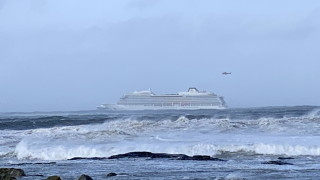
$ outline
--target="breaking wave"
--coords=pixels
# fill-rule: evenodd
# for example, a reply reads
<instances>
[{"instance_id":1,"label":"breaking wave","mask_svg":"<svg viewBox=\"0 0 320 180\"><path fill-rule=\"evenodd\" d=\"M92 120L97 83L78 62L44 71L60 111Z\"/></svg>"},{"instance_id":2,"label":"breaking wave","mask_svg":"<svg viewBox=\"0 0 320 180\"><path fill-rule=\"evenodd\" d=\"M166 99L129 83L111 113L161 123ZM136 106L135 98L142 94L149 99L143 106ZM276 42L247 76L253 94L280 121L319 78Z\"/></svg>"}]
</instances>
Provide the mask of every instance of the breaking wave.
<instances>
[{"instance_id":1,"label":"breaking wave","mask_svg":"<svg viewBox=\"0 0 320 180\"><path fill-rule=\"evenodd\" d=\"M310 111L305 117L310 118L320 118L320 108L316 108L316 109Z\"/></svg>"},{"instance_id":2,"label":"breaking wave","mask_svg":"<svg viewBox=\"0 0 320 180\"><path fill-rule=\"evenodd\" d=\"M277 120L263 119L253 123L236 123L226 119L222 120L205 119L201 120L191 120L183 116L174 121L168 120L159 122L149 121L140 121L128 119L119 121L106 122L102 124L66 127L60 127L45 129L38 129L29 131L30 135L22 139L17 145L15 149L15 153L18 159L62 160L77 157L107 157L112 155L134 151L143 151L173 153L180 153L190 155L202 154L203 155L213 155L225 152L247 152L259 154L286 155L292 156L297 155L320 155L320 147L317 145L320 140L320 136L311 136L304 134L301 130L295 133L290 133L278 134L274 132L283 132L286 127L280 125L284 120ZM290 129L296 131L299 127L298 125ZM256 129L253 127L259 127L262 131Z\"/></svg>"},{"instance_id":3,"label":"breaking wave","mask_svg":"<svg viewBox=\"0 0 320 180\"><path fill-rule=\"evenodd\" d=\"M0 136L0 144L4 149L0 151L0 156L6 156L6 153L11 152L19 159L62 160L78 157L106 157L117 154L135 151L145 151L165 153L180 153L190 155L214 155L227 152L245 152L258 154L287 155L292 156L305 155L320 156L320 134L318 130L320 126L320 109L307 107L296 108L246 109L232 109L228 111L203 111L190 113L180 112L137 114L90 115L80 116L56 116L52 119L48 117L36 117L34 127L24 117L14 121L27 123L28 128L15 128L3 130ZM6 119L1 124L10 124L10 119Z\"/></svg>"},{"instance_id":4,"label":"breaking wave","mask_svg":"<svg viewBox=\"0 0 320 180\"><path fill-rule=\"evenodd\" d=\"M22 140L17 146L15 152L18 159L26 159L49 160L64 160L76 157L108 157L112 155L135 151L146 151L155 152L194 155L208 155L212 156L224 153L229 153L246 152L252 154L277 155L298 156L303 155L320 156L320 146L289 145L273 144L266 144L262 143L243 145L224 145L204 144L169 146L160 147L159 145L149 144L143 143L135 145L131 144L125 145L114 145L114 146L105 144L89 145L80 144L71 146L66 144L62 145L50 146L45 147L41 146L34 146Z\"/></svg>"},{"instance_id":5,"label":"breaking wave","mask_svg":"<svg viewBox=\"0 0 320 180\"><path fill-rule=\"evenodd\" d=\"M319 156L320 154L320 146L313 146L291 145L287 145L271 144L257 143L259 144L243 145L233 145L221 146L206 144L202 144L194 146L193 149L197 154L199 151L204 153L205 154L209 154L204 152L215 152L215 154L225 152L234 152L232 153L241 152L246 152L258 154L271 155L284 155L293 156L306 155Z\"/></svg>"}]
</instances>

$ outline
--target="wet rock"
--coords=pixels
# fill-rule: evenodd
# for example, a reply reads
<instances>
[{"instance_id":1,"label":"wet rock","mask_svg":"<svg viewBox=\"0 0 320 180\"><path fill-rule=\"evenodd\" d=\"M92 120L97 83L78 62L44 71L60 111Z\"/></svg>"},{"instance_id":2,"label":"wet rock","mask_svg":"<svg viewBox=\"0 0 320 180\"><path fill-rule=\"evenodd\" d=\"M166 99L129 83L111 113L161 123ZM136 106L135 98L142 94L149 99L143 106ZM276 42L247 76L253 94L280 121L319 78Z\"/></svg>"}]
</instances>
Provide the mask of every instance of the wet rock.
<instances>
[{"instance_id":1,"label":"wet rock","mask_svg":"<svg viewBox=\"0 0 320 180\"><path fill-rule=\"evenodd\" d=\"M155 153L147 152L141 151L143 152L131 152L123 154L113 155L115 156L111 156L107 159L112 159L129 158L165 158L182 159L187 157L189 157L183 154L175 154L159 153Z\"/></svg>"},{"instance_id":2,"label":"wet rock","mask_svg":"<svg viewBox=\"0 0 320 180\"><path fill-rule=\"evenodd\" d=\"M112 172L106 175L109 177L116 176L117 176L117 174Z\"/></svg>"},{"instance_id":3,"label":"wet rock","mask_svg":"<svg viewBox=\"0 0 320 180\"><path fill-rule=\"evenodd\" d=\"M227 161L222 159L216 158L214 158L210 156L204 155L196 155L191 157L190 156L190 160L206 161Z\"/></svg>"},{"instance_id":4,"label":"wet rock","mask_svg":"<svg viewBox=\"0 0 320 180\"><path fill-rule=\"evenodd\" d=\"M288 163L283 161L277 160L275 161L269 161L261 163L263 164L268 164L281 165L294 165L292 163Z\"/></svg>"},{"instance_id":5,"label":"wet rock","mask_svg":"<svg viewBox=\"0 0 320 180\"><path fill-rule=\"evenodd\" d=\"M131 152L123 154L114 155L109 157L108 159L112 159L127 158L170 158L168 154L162 153L155 153L147 152L141 151L143 152Z\"/></svg>"},{"instance_id":6,"label":"wet rock","mask_svg":"<svg viewBox=\"0 0 320 180\"><path fill-rule=\"evenodd\" d=\"M143 152L131 152L123 154L114 155L109 157L108 159L112 159L129 158L155 158L166 158L178 160L203 160L220 161L226 161L218 158L213 158L209 156L203 155L188 156L183 154L176 154L158 153L147 152L141 151Z\"/></svg>"},{"instance_id":7,"label":"wet rock","mask_svg":"<svg viewBox=\"0 0 320 180\"><path fill-rule=\"evenodd\" d=\"M50 176L45 180L60 180L62 179L58 176Z\"/></svg>"},{"instance_id":8,"label":"wet rock","mask_svg":"<svg viewBox=\"0 0 320 180\"><path fill-rule=\"evenodd\" d=\"M279 160L283 160L294 159L293 157L278 157Z\"/></svg>"},{"instance_id":9,"label":"wet rock","mask_svg":"<svg viewBox=\"0 0 320 180\"><path fill-rule=\"evenodd\" d=\"M194 160L209 160L212 158L210 156L204 155L196 155L191 158Z\"/></svg>"},{"instance_id":10,"label":"wet rock","mask_svg":"<svg viewBox=\"0 0 320 180\"><path fill-rule=\"evenodd\" d=\"M28 173L28 177L32 176L39 177L43 177L45 176L40 174L30 175Z\"/></svg>"},{"instance_id":11,"label":"wet rock","mask_svg":"<svg viewBox=\"0 0 320 180\"><path fill-rule=\"evenodd\" d=\"M94 180L89 176L84 174L82 175L77 179L80 180Z\"/></svg>"},{"instance_id":12,"label":"wet rock","mask_svg":"<svg viewBox=\"0 0 320 180\"><path fill-rule=\"evenodd\" d=\"M25 176L25 174L23 170L22 169L8 168L0 168L0 176L1 178L6 176L13 177L18 177Z\"/></svg>"},{"instance_id":13,"label":"wet rock","mask_svg":"<svg viewBox=\"0 0 320 180\"><path fill-rule=\"evenodd\" d=\"M92 157L88 158L82 157L73 157L75 158L71 158L67 160L104 160L109 158L103 157Z\"/></svg>"},{"instance_id":14,"label":"wet rock","mask_svg":"<svg viewBox=\"0 0 320 180\"><path fill-rule=\"evenodd\" d=\"M43 165L56 164L56 162L52 162L44 163L38 162L40 163L25 163L11 164L12 165L18 166L25 165Z\"/></svg>"},{"instance_id":15,"label":"wet rock","mask_svg":"<svg viewBox=\"0 0 320 180\"><path fill-rule=\"evenodd\" d=\"M0 176L0 180L16 180L16 178L15 177L11 177L11 176L7 174L3 176L1 174Z\"/></svg>"}]
</instances>

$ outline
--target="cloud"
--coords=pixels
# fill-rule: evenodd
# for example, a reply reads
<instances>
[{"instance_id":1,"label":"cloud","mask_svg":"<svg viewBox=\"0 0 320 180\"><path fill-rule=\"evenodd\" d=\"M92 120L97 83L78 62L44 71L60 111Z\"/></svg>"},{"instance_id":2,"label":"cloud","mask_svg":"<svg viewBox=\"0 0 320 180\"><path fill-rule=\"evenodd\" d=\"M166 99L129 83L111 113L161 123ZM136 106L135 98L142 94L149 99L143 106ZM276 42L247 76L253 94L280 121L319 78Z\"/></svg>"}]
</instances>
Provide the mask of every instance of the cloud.
<instances>
[{"instance_id":1,"label":"cloud","mask_svg":"<svg viewBox=\"0 0 320 180\"><path fill-rule=\"evenodd\" d=\"M146 8L150 8L148 7L154 6L160 1L158 0L132 0L134 1L130 1L128 4L128 7L137 8L141 10L145 9Z\"/></svg>"},{"instance_id":2,"label":"cloud","mask_svg":"<svg viewBox=\"0 0 320 180\"><path fill-rule=\"evenodd\" d=\"M296 5L288 7L275 1L266 3L244 4L237 1L231 5L223 1L180 1L104 1L100 0L89 2L81 0L57 1L19 1L13 0L9 2L2 1L2 9L0 17L0 77L2 102L11 102L10 108L0 104L1 111L27 110L74 109L90 109L103 102L115 102L123 93L151 87L158 93L176 92L191 86L214 91L227 97L229 106L238 106L282 105L281 97L285 96L297 104L302 103L304 99L311 99L315 102L319 101L320 97L307 97L313 91L319 91L308 79L319 76L318 68L319 46L319 11L314 9L314 4L310 3L303 8ZM221 76L222 71L231 71L233 75L227 78ZM275 9L269 8L275 4L279 5Z\"/></svg>"},{"instance_id":3,"label":"cloud","mask_svg":"<svg viewBox=\"0 0 320 180\"><path fill-rule=\"evenodd\" d=\"M0 0L0 10L4 5L6 0Z\"/></svg>"}]
</instances>

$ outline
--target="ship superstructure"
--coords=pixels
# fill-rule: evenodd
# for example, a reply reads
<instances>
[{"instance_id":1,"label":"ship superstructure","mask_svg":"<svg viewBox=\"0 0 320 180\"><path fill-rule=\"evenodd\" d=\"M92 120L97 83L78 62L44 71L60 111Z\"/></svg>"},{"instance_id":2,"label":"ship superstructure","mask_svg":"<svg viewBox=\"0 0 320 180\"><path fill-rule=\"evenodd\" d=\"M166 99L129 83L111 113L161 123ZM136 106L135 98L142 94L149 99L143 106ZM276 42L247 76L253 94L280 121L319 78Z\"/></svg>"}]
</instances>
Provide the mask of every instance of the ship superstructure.
<instances>
[{"instance_id":1,"label":"ship superstructure","mask_svg":"<svg viewBox=\"0 0 320 180\"><path fill-rule=\"evenodd\" d=\"M117 104L103 104L98 107L100 109L125 110L146 110L169 109L226 109L226 104L223 97L217 95L213 93L204 91L198 91L197 88L192 87L186 92L181 92L174 94L170 94L158 95L154 94L151 90L141 91L134 91L136 92L126 94L122 97L120 99Z\"/></svg>"}]
</instances>

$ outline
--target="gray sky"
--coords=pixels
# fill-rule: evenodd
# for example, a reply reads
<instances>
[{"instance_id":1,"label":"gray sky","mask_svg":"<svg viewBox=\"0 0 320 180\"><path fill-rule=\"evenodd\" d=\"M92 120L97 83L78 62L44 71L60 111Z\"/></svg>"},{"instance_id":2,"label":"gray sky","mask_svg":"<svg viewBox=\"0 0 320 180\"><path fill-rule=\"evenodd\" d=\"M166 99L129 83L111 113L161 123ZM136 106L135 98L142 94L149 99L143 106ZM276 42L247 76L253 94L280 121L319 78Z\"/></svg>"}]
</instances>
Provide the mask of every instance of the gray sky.
<instances>
[{"instance_id":1,"label":"gray sky","mask_svg":"<svg viewBox=\"0 0 320 180\"><path fill-rule=\"evenodd\" d=\"M18 111L84 110L93 108L102 103L114 103L126 92L151 88L156 93L172 93L185 90L192 85L199 89L211 91L224 96L229 106L238 107L296 105L320 105L320 87L319 83L320 71L320 0L159 0L0 0L0 112ZM221 75L223 71L233 72L228 76Z\"/></svg>"}]
</instances>

